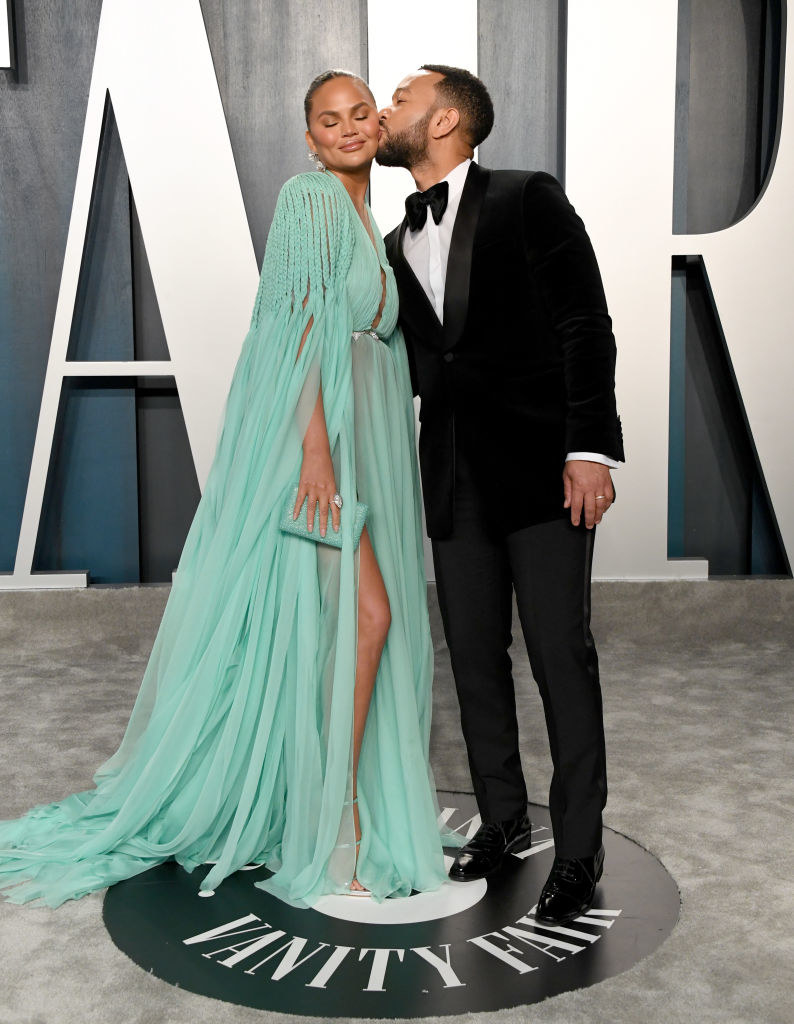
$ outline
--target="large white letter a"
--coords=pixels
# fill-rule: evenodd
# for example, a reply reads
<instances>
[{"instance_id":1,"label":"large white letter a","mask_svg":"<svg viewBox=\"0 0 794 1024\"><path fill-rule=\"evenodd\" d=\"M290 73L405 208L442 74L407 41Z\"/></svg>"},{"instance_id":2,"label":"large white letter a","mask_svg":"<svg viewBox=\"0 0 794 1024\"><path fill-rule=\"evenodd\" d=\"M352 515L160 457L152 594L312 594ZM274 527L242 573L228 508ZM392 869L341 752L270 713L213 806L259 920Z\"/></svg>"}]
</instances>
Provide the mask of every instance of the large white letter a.
<instances>
[{"instance_id":1,"label":"large white letter a","mask_svg":"<svg viewBox=\"0 0 794 1024\"><path fill-rule=\"evenodd\" d=\"M88 581L85 573L31 573L61 390L64 376L174 376L177 385L200 486L204 484L214 452L222 411L235 364L247 329L259 276L199 0L103 0L83 139L47 369L14 572L0 577L0 589L82 586ZM107 93L111 98L172 360L159 362L74 362L66 358L81 264Z\"/></svg>"}]
</instances>

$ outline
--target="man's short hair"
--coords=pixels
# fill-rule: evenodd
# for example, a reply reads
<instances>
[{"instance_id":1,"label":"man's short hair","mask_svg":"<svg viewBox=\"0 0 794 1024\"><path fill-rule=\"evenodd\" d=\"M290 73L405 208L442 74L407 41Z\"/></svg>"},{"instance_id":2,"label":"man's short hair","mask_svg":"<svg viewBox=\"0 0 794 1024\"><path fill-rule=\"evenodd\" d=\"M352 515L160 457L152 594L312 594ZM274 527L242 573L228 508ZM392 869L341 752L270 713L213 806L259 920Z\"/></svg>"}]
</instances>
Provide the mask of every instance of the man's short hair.
<instances>
[{"instance_id":1,"label":"man's short hair","mask_svg":"<svg viewBox=\"0 0 794 1024\"><path fill-rule=\"evenodd\" d=\"M473 149L481 144L489 135L494 123L494 107L489 93L483 82L469 71L461 68L437 64L423 64L420 69L444 75L443 79L435 84L436 92L443 103L458 110L461 116L463 131Z\"/></svg>"}]
</instances>

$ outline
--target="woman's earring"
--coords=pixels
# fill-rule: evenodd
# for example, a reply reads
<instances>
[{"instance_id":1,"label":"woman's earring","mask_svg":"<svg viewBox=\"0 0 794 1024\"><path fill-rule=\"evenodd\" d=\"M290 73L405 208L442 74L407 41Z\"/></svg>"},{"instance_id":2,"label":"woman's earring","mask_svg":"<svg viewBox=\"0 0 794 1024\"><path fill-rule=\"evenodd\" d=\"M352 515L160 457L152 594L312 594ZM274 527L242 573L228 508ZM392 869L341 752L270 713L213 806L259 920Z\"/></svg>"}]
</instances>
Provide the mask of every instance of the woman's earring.
<instances>
[{"instance_id":1,"label":"woman's earring","mask_svg":"<svg viewBox=\"0 0 794 1024\"><path fill-rule=\"evenodd\" d=\"M326 169L324 164L317 153L313 151L309 151L308 155L308 159L314 164L317 171L323 171Z\"/></svg>"}]
</instances>

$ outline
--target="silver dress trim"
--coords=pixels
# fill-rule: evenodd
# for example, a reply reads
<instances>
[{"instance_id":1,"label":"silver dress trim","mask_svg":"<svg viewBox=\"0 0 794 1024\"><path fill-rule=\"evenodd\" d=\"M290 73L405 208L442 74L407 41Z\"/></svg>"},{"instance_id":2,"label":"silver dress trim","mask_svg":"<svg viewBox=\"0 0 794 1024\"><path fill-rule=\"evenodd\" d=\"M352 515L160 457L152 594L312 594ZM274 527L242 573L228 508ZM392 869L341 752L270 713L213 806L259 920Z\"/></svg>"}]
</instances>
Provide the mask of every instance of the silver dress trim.
<instances>
[{"instance_id":1,"label":"silver dress trim","mask_svg":"<svg viewBox=\"0 0 794 1024\"><path fill-rule=\"evenodd\" d=\"M356 341L365 335L373 338L376 340L382 340L374 329L367 329L369 330L353 331L351 337L352 341Z\"/></svg>"}]
</instances>

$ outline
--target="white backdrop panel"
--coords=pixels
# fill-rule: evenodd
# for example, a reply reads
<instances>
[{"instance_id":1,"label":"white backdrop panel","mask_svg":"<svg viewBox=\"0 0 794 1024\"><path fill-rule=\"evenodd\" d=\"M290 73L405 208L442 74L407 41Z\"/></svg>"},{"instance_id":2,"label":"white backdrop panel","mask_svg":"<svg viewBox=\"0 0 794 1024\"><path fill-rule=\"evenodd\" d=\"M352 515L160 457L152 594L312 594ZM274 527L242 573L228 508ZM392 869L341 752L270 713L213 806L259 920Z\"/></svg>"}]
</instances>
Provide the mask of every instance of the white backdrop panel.
<instances>
[{"instance_id":1,"label":"white backdrop panel","mask_svg":"<svg viewBox=\"0 0 794 1024\"><path fill-rule=\"evenodd\" d=\"M748 217L732 228L706 236L672 236L672 224L677 2L638 4L633 0L569 0L567 68L567 190L591 232L603 274L618 341L618 398L626 433L628 465L615 472L619 499L599 533L595 575L618 578L704 578L708 567L702 559L667 560L667 489L671 254L703 253L751 427L787 548L794 546L794 492L787 453L794 423L794 357L788 336L786 304L794 263L789 242L794 224L792 113L784 99L782 134L775 169L765 195ZM107 373L158 372L175 375L200 484L204 482L214 450L223 403L248 322L257 281L257 268L199 0L104 0L48 367L14 576L0 576L0 587L67 585L67 578L30 575L62 378L80 368L65 359L85 238L106 92L112 100L171 357L170 364L104 364ZM399 79L425 61L449 63L477 70L477 1L473 0L406 1L398 9L385 0L369 0L369 75L378 102L386 103ZM373 184L373 210L384 233L402 218L404 196L414 188L407 172L376 168ZM6 6L0 1L0 46L7 44Z\"/></svg>"},{"instance_id":2,"label":"white backdrop panel","mask_svg":"<svg viewBox=\"0 0 794 1024\"><path fill-rule=\"evenodd\" d=\"M735 226L706 235L676 236L672 234L673 168L677 0L641 6L632 0L569 0L567 148L569 196L585 218L599 256L618 342L618 403L624 418L628 465L616 473L618 499L597 544L596 573L600 576L627 578L699 577L707 573L705 561L666 559L671 255L703 254L732 362L785 546L794 551L794 484L790 469L790 439L794 431L794 353L790 341L789 293L794 272L794 197L790 185L794 171L794 112L784 96L779 150L768 188L754 209ZM786 81L793 81L794 61L789 46L786 56Z\"/></svg>"},{"instance_id":3,"label":"white backdrop panel","mask_svg":"<svg viewBox=\"0 0 794 1024\"><path fill-rule=\"evenodd\" d=\"M676 0L639 5L635 0L570 0L568 9L566 181L568 195L583 218L594 243L604 281L618 347L617 390L626 443L627 464L614 472L618 500L599 529L594 574L602 578L699 578L708 574L705 560L667 560L667 497L671 262L677 10Z\"/></svg>"},{"instance_id":4,"label":"white backdrop panel","mask_svg":"<svg viewBox=\"0 0 794 1024\"><path fill-rule=\"evenodd\" d=\"M9 19L8 0L0 0L0 68L6 68L10 67L11 60L10 55L10 26Z\"/></svg>"},{"instance_id":5,"label":"white backdrop panel","mask_svg":"<svg viewBox=\"0 0 794 1024\"><path fill-rule=\"evenodd\" d=\"M406 0L398 6L387 0L368 0L368 19L369 82L379 106L388 105L395 88L404 77L425 63L442 64L466 68L476 74L478 38L477 0L439 0L431 4L421 0ZM408 170L393 168L382 168L375 165L372 171L371 204L376 221L384 235L401 221L404 215L404 199L416 189ZM428 580L435 580L430 541L425 536L425 563ZM416 426L419 431L417 399L416 406Z\"/></svg>"},{"instance_id":6,"label":"white backdrop panel","mask_svg":"<svg viewBox=\"0 0 794 1024\"><path fill-rule=\"evenodd\" d=\"M387 105L397 84L408 74L426 63L441 63L465 68L476 74L478 29L477 0L407 0L397 5L390 0L368 0L369 82L379 106ZM410 173L401 169L376 167L373 171L372 186L372 208L377 222L384 234L402 220L404 213L404 198L415 189Z\"/></svg>"}]
</instances>

